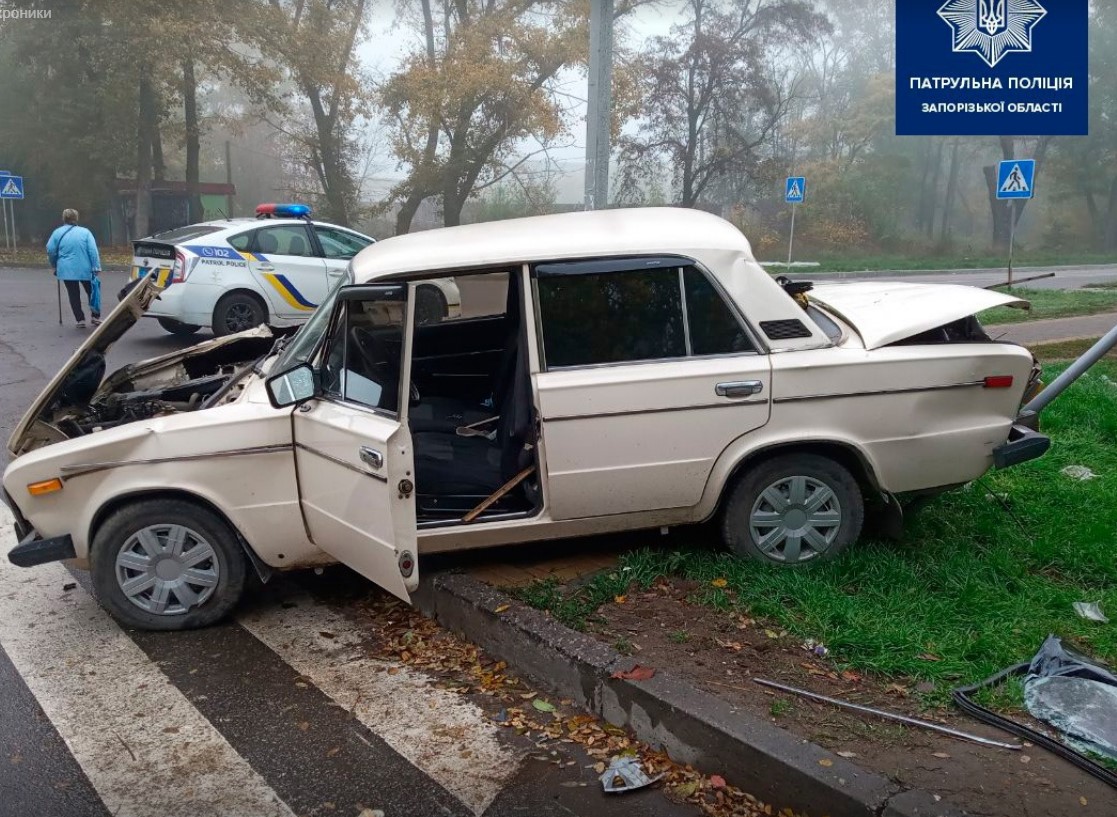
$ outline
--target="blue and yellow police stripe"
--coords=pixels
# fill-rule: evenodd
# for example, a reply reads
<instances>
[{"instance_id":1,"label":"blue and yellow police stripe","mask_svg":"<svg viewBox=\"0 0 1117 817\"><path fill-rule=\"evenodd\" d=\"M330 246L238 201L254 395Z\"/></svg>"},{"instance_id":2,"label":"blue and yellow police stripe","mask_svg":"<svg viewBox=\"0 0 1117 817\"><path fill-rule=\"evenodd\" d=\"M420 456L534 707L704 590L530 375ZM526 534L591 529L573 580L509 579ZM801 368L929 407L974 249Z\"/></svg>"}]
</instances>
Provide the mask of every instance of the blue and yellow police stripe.
<instances>
[{"instance_id":1,"label":"blue and yellow police stripe","mask_svg":"<svg viewBox=\"0 0 1117 817\"><path fill-rule=\"evenodd\" d=\"M317 305L308 301L284 275L275 273L263 273L263 277L272 285L284 300L292 307L301 311L313 311Z\"/></svg>"},{"instance_id":2,"label":"blue and yellow police stripe","mask_svg":"<svg viewBox=\"0 0 1117 817\"><path fill-rule=\"evenodd\" d=\"M152 272L156 272L156 283L161 288L165 288L168 286L172 272L172 268L155 267L157 268L142 267L137 265L132 267L131 280L136 280Z\"/></svg>"}]
</instances>

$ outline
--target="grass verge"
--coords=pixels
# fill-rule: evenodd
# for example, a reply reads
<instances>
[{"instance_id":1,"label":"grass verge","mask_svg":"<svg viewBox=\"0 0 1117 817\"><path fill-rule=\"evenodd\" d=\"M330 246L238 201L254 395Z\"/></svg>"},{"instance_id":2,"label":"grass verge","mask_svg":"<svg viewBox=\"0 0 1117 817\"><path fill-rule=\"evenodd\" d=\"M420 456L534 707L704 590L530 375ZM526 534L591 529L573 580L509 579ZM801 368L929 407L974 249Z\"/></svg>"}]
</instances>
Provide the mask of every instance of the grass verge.
<instances>
[{"instance_id":1,"label":"grass verge","mask_svg":"<svg viewBox=\"0 0 1117 817\"><path fill-rule=\"evenodd\" d=\"M744 613L769 619L798 637L820 639L842 665L885 675L933 681L939 688L981 679L1010 664L1029 658L1050 632L1067 638L1088 654L1117 664L1117 628L1080 619L1071 608L1074 601L1097 601L1111 616L1117 616L1117 446L1117 363L1103 362L1050 407L1043 417L1054 446L1044 458L1007 471L995 473L935 501L911 521L904 543L862 541L835 561L791 570L740 559L717 549L707 536L672 551L650 547L624 555L619 566L568 593L552 580L515 591L523 601L550 612L569 626L585 628L600 605L623 593L633 583L646 588L665 577L696 581L693 601L733 614ZM1086 465L1099 477L1080 482L1059 473L1067 465ZM1005 690L1009 700L1018 697L1018 690ZM1049 367L1049 379L1062 367Z\"/></svg>"},{"instance_id":2,"label":"grass verge","mask_svg":"<svg viewBox=\"0 0 1117 817\"><path fill-rule=\"evenodd\" d=\"M1030 349L1038 360L1045 363L1072 360L1080 356L1090 349L1100 338L1080 339L1043 343L1028 345ZM1117 360L1117 349L1113 349L1106 356L1105 360Z\"/></svg>"},{"instance_id":3,"label":"grass verge","mask_svg":"<svg viewBox=\"0 0 1117 817\"><path fill-rule=\"evenodd\" d=\"M1046 290L1023 288L1000 289L1000 291L1031 301L1031 309L1027 310L1005 307L1000 307L980 313L979 318L984 326L1057 318L1082 316L1105 313L1117 310L1117 290L1094 291L1085 289L1075 290Z\"/></svg>"}]
</instances>

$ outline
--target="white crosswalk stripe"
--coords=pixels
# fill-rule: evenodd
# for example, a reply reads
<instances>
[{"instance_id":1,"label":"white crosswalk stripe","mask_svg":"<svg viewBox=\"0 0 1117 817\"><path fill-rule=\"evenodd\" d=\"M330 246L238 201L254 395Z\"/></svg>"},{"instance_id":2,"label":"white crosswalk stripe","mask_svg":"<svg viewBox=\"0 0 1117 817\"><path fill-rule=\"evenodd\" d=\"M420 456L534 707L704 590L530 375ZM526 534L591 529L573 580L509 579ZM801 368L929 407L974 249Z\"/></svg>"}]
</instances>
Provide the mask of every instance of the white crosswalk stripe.
<instances>
[{"instance_id":1,"label":"white crosswalk stripe","mask_svg":"<svg viewBox=\"0 0 1117 817\"><path fill-rule=\"evenodd\" d=\"M299 594L294 607L282 608L277 598L275 605L238 618L239 623L300 673L423 772L440 783L478 815L487 808L518 768L519 754L499 741L497 728L476 705L454 693L434 687L431 677L399 667L390 674L390 664L363 656L360 648L363 632L340 613ZM323 637L321 632L329 632L334 638Z\"/></svg>"},{"instance_id":2,"label":"white crosswalk stripe","mask_svg":"<svg viewBox=\"0 0 1117 817\"><path fill-rule=\"evenodd\" d=\"M27 570L12 566L5 556L15 543L10 512L0 503L0 641L1 645L113 816L126 817L293 817L293 812L208 721L80 586L65 592L62 586L73 579L63 566L54 563Z\"/></svg>"}]
</instances>

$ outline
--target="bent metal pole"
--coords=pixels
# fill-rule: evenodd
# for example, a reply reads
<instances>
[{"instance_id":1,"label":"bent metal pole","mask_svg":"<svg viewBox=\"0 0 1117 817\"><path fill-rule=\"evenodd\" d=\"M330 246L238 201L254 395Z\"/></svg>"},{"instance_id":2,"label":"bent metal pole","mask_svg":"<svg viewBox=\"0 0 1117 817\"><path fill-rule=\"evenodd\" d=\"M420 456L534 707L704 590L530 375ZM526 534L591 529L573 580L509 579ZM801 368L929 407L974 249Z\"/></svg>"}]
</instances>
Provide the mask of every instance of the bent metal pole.
<instances>
[{"instance_id":1,"label":"bent metal pole","mask_svg":"<svg viewBox=\"0 0 1117 817\"><path fill-rule=\"evenodd\" d=\"M916 726L934 731L960 739L984 745L1011 750L1019 750L1023 747L1019 744L1002 742L968 733L938 724L844 701L772 681L754 677L753 679L757 684L833 705Z\"/></svg>"},{"instance_id":2,"label":"bent metal pole","mask_svg":"<svg viewBox=\"0 0 1117 817\"><path fill-rule=\"evenodd\" d=\"M1091 367L1117 345L1117 326L1115 326L1091 348L1072 363L1069 367L1022 409L1022 413L1028 412L1039 413Z\"/></svg>"}]
</instances>

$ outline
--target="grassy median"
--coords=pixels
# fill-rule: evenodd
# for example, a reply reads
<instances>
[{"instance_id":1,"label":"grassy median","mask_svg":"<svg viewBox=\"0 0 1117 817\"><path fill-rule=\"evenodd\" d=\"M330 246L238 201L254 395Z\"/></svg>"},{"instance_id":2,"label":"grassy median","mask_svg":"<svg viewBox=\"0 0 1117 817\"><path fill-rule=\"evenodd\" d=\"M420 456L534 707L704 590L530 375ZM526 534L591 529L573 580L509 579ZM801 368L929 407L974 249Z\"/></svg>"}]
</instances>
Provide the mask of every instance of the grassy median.
<instances>
[{"instance_id":1,"label":"grassy median","mask_svg":"<svg viewBox=\"0 0 1117 817\"><path fill-rule=\"evenodd\" d=\"M1015 295L1030 302L1031 308L1027 310L1008 307L1001 307L983 312L978 316L984 326L1048 319L1092 315L1117 311L1117 290L1046 290L1023 288L1003 288L997 291Z\"/></svg>"},{"instance_id":2,"label":"grassy median","mask_svg":"<svg viewBox=\"0 0 1117 817\"><path fill-rule=\"evenodd\" d=\"M516 592L575 628L592 624L593 611L634 584L647 588L665 576L695 581L694 601L731 613L765 618L799 637L823 641L839 663L856 669L937 682L938 689L983 678L1010 664L1029 658L1050 632L1067 637L1087 653L1117 665L1117 627L1079 619L1071 606L1077 601L1100 602L1103 610L1117 618L1117 363L1104 362L1057 401L1044 414L1044 427L1054 443L1045 458L1003 472L993 473L930 504L911 521L903 543L861 541L833 562L789 570L737 558L718 549L709 530L696 530L684 547L672 550L652 546L623 556L619 567L571 591L547 581ZM1067 465L1087 466L1097 477L1083 482L1060 473Z\"/></svg>"}]
</instances>

